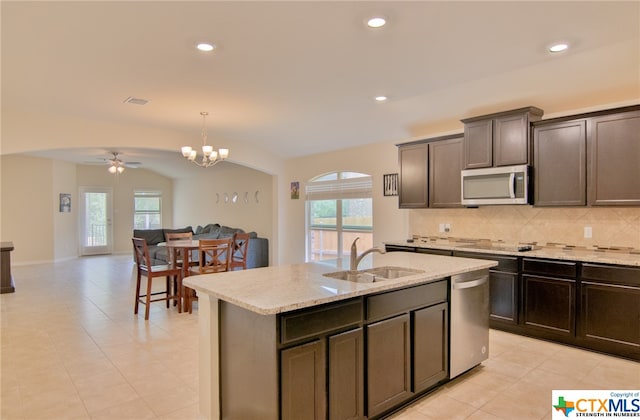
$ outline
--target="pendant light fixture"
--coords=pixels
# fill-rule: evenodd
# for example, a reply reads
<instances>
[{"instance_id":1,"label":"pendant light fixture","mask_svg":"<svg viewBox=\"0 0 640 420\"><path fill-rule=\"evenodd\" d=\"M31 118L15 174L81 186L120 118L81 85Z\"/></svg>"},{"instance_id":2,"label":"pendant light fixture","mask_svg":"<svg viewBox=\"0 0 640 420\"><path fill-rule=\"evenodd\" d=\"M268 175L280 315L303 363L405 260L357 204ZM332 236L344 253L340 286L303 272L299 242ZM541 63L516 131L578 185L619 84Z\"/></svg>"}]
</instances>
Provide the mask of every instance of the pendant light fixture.
<instances>
[{"instance_id":1,"label":"pendant light fixture","mask_svg":"<svg viewBox=\"0 0 640 420\"><path fill-rule=\"evenodd\" d=\"M201 112L203 119L203 125L201 134L203 143L202 148L203 155L200 163L197 160L197 151L189 146L184 146L181 148L181 152L184 157L195 164L201 167L207 167L215 165L219 162L227 159L229 154L229 149L225 149L213 150L212 146L207 144L207 135L206 118L209 112Z\"/></svg>"}]
</instances>

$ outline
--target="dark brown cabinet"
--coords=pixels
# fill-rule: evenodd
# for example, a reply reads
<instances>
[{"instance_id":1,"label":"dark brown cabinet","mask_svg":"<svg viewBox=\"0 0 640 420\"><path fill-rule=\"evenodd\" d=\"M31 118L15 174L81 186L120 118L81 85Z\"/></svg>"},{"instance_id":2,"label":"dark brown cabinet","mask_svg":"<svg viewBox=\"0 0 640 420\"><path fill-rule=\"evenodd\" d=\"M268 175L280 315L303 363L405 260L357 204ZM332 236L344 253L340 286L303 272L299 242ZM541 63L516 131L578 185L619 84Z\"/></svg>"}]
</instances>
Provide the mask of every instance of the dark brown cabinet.
<instances>
[{"instance_id":1,"label":"dark brown cabinet","mask_svg":"<svg viewBox=\"0 0 640 420\"><path fill-rule=\"evenodd\" d=\"M368 383L368 416L374 416L394 407L411 396L410 383L411 376L409 322L409 314L403 314L390 319L367 325L367 361Z\"/></svg>"},{"instance_id":2,"label":"dark brown cabinet","mask_svg":"<svg viewBox=\"0 0 640 420\"><path fill-rule=\"evenodd\" d=\"M463 164L463 136L458 136L453 138L429 143L429 207L436 208L442 208L461 207L461 181L460 177Z\"/></svg>"},{"instance_id":3,"label":"dark brown cabinet","mask_svg":"<svg viewBox=\"0 0 640 420\"><path fill-rule=\"evenodd\" d=\"M586 186L587 158L586 119L577 120L558 122L547 124L535 124L533 132L534 156L534 206L586 206Z\"/></svg>"},{"instance_id":4,"label":"dark brown cabinet","mask_svg":"<svg viewBox=\"0 0 640 420\"><path fill-rule=\"evenodd\" d=\"M528 107L519 109L461 120L464 124L464 168L466 169L525 164L529 164L529 122L538 121L542 117L543 111L535 107Z\"/></svg>"},{"instance_id":5,"label":"dark brown cabinet","mask_svg":"<svg viewBox=\"0 0 640 420\"><path fill-rule=\"evenodd\" d=\"M589 204L598 206L605 205L640 205L640 140L640 110L629 111L593 117L588 120L589 164L589 181L588 200Z\"/></svg>"},{"instance_id":6,"label":"dark brown cabinet","mask_svg":"<svg viewBox=\"0 0 640 420\"><path fill-rule=\"evenodd\" d=\"M415 144L399 145L399 162L400 166L399 181L399 208L424 208L428 207L428 152L429 148L427 143L419 143Z\"/></svg>"},{"instance_id":7,"label":"dark brown cabinet","mask_svg":"<svg viewBox=\"0 0 640 420\"><path fill-rule=\"evenodd\" d=\"M541 337L548 335L557 336L566 340L573 338L575 334L576 290L577 263L543 260L524 258L522 279L523 291L522 309L523 313L523 325L534 333L538 331Z\"/></svg>"},{"instance_id":8,"label":"dark brown cabinet","mask_svg":"<svg viewBox=\"0 0 640 420\"><path fill-rule=\"evenodd\" d=\"M370 322L366 327L368 410L369 418L381 415L415 396L430 389L448 378L448 325L448 305L447 301L448 283L445 279L435 282L368 297L366 317Z\"/></svg>"},{"instance_id":9,"label":"dark brown cabinet","mask_svg":"<svg viewBox=\"0 0 640 420\"><path fill-rule=\"evenodd\" d=\"M332 336L328 338L329 352L329 405L329 419L348 420L364 418L364 378L363 371L364 367L363 356L363 328L353 330Z\"/></svg>"},{"instance_id":10,"label":"dark brown cabinet","mask_svg":"<svg viewBox=\"0 0 640 420\"><path fill-rule=\"evenodd\" d=\"M413 392L420 392L430 388L447 378L448 374L448 332L448 306L446 302L412 312L413 342Z\"/></svg>"},{"instance_id":11,"label":"dark brown cabinet","mask_svg":"<svg viewBox=\"0 0 640 420\"><path fill-rule=\"evenodd\" d=\"M584 263L582 267L580 294L581 303L578 327L578 337L586 345L597 350L617 353L640 361L640 269L631 267L609 266L601 264Z\"/></svg>"},{"instance_id":12,"label":"dark brown cabinet","mask_svg":"<svg viewBox=\"0 0 640 420\"><path fill-rule=\"evenodd\" d=\"M281 351L281 390L282 394L281 415L283 420L322 419L326 418L325 379L326 372L324 346L321 340L305 344Z\"/></svg>"}]
</instances>

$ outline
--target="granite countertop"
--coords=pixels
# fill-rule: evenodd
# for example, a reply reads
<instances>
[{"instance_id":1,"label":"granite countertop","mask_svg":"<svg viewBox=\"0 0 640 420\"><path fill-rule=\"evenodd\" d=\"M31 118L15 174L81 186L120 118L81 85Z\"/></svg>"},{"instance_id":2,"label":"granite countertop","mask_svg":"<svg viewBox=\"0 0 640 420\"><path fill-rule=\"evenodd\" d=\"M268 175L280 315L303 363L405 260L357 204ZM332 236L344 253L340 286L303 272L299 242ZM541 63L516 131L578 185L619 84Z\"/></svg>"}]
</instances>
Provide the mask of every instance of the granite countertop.
<instances>
[{"instance_id":1,"label":"granite countertop","mask_svg":"<svg viewBox=\"0 0 640 420\"><path fill-rule=\"evenodd\" d=\"M528 251L520 251L516 249L520 244L506 244L500 241L493 241L457 238L417 237L412 244L404 240L388 241L384 244L421 248L471 252L550 259L633 266L640 267L640 250L628 248L580 247L574 247L567 245L550 243L542 245L536 244Z\"/></svg>"},{"instance_id":2,"label":"granite countertop","mask_svg":"<svg viewBox=\"0 0 640 420\"><path fill-rule=\"evenodd\" d=\"M193 276L184 279L184 284L198 291L263 315L270 315L341 300L433 281L453 275L489 268L497 265L495 261L464 258L460 258L403 252L395 252L384 254L369 254L360 262L359 270L375 267L391 266L418 269L425 272L413 275L371 283L360 283L326 277L324 274L348 269L349 260L333 260L329 262L296 264Z\"/></svg>"}]
</instances>

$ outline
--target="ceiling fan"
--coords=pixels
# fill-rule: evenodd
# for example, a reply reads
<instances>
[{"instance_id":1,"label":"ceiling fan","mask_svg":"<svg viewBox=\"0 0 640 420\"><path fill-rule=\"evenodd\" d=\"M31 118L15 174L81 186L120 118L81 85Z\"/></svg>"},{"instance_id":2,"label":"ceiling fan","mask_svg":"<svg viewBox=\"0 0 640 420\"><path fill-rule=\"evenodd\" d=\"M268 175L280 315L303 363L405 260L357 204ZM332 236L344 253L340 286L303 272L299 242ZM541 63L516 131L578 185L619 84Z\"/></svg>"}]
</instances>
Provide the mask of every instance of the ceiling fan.
<instances>
[{"instance_id":1,"label":"ceiling fan","mask_svg":"<svg viewBox=\"0 0 640 420\"><path fill-rule=\"evenodd\" d=\"M109 152L114 156L111 158L98 158L104 162L99 163L109 165L108 171L113 174L119 174L124 172L125 168L131 168L133 169L138 168L143 164L140 162L132 162L124 161L119 158L120 153L116 152ZM94 164L94 162L86 162L89 163Z\"/></svg>"}]
</instances>

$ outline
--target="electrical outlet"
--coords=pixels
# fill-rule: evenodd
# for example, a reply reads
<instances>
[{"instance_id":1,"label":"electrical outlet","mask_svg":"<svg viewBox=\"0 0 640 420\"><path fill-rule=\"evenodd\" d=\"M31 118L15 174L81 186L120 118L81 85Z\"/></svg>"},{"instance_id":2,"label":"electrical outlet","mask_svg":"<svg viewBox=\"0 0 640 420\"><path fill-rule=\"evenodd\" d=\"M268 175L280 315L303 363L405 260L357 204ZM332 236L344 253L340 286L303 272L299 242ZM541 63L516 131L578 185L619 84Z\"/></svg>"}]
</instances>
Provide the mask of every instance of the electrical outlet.
<instances>
[{"instance_id":1,"label":"electrical outlet","mask_svg":"<svg viewBox=\"0 0 640 420\"><path fill-rule=\"evenodd\" d=\"M592 227L588 226L585 226L584 229L584 238L592 238Z\"/></svg>"},{"instance_id":2,"label":"electrical outlet","mask_svg":"<svg viewBox=\"0 0 640 420\"><path fill-rule=\"evenodd\" d=\"M451 231L451 224L447 223L445 224L444 225L444 231L448 233L449 232Z\"/></svg>"}]
</instances>

